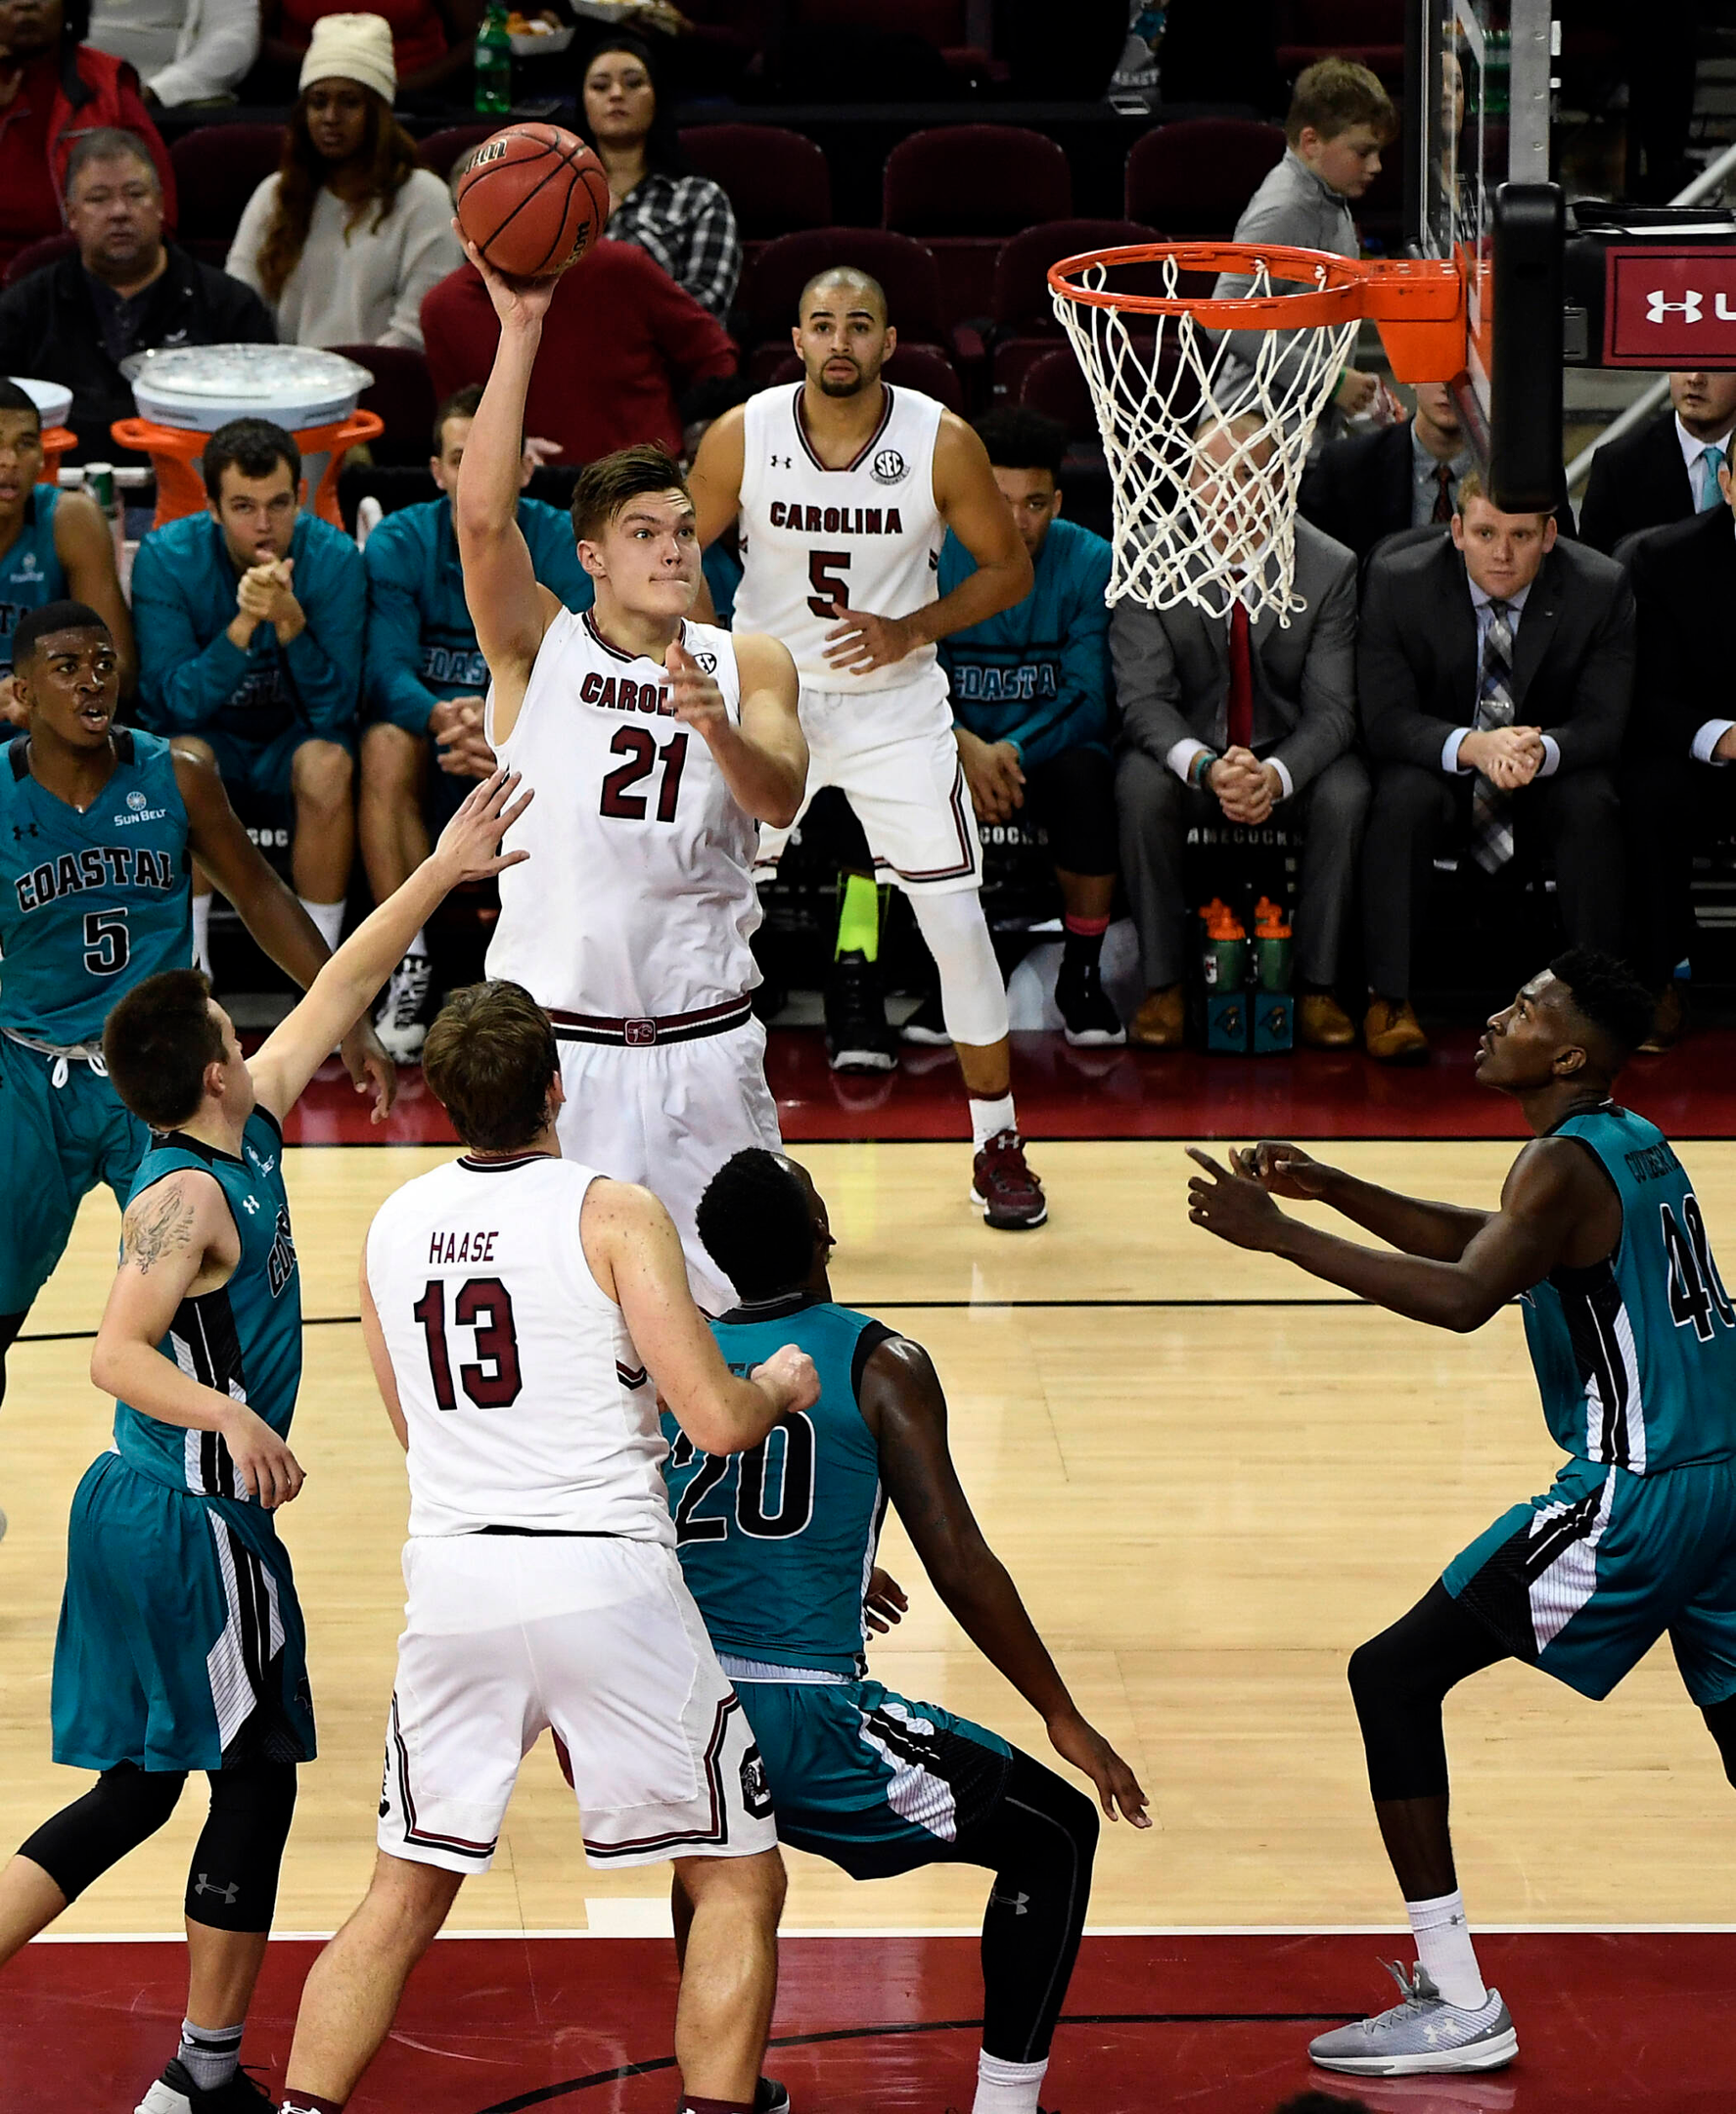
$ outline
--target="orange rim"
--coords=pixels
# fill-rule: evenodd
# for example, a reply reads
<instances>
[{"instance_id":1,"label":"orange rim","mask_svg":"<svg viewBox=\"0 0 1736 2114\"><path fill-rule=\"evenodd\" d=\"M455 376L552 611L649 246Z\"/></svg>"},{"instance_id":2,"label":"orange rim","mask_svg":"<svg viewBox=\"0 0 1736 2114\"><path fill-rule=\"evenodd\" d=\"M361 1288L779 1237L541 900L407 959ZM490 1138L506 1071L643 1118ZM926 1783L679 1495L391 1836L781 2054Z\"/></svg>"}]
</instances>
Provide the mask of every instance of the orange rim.
<instances>
[{"instance_id":1,"label":"orange rim","mask_svg":"<svg viewBox=\"0 0 1736 2114\"><path fill-rule=\"evenodd\" d=\"M1149 316L1189 316L1211 330L1327 328L1363 318L1446 322L1462 312L1462 285L1457 265L1446 261L1412 259L1363 261L1300 248L1211 243L1146 245L1083 253L1058 261L1046 274L1052 292L1076 304ZM1180 272L1250 273L1262 262L1270 278L1289 284L1315 282L1313 291L1247 298L1170 297L1088 287L1074 282L1093 266L1109 269L1172 262Z\"/></svg>"}]
</instances>

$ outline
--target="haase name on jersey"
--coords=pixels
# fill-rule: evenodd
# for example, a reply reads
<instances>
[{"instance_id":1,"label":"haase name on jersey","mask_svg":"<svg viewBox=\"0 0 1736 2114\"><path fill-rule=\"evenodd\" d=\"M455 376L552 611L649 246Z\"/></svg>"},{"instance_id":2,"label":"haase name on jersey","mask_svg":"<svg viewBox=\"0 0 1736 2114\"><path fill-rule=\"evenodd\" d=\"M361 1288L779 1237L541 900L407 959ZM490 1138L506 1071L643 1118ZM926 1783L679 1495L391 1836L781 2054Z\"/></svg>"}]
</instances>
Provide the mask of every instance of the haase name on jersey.
<instances>
[{"instance_id":1,"label":"haase name on jersey","mask_svg":"<svg viewBox=\"0 0 1736 2114\"><path fill-rule=\"evenodd\" d=\"M25 913L47 906L53 899L87 890L127 886L171 890L176 884L175 862L167 852L157 852L147 848L104 847L65 853L15 878L15 890L20 909Z\"/></svg>"},{"instance_id":2,"label":"haase name on jersey","mask_svg":"<svg viewBox=\"0 0 1736 2114\"><path fill-rule=\"evenodd\" d=\"M776 500L769 503L768 518L771 527L809 533L874 535L902 535L903 529L899 509L822 507Z\"/></svg>"},{"instance_id":3,"label":"haase name on jersey","mask_svg":"<svg viewBox=\"0 0 1736 2114\"><path fill-rule=\"evenodd\" d=\"M479 1229L460 1234L436 1230L431 1237L429 1261L432 1267L463 1263L490 1263L494 1261L494 1245L498 1237L498 1229L490 1229L485 1232Z\"/></svg>"}]
</instances>

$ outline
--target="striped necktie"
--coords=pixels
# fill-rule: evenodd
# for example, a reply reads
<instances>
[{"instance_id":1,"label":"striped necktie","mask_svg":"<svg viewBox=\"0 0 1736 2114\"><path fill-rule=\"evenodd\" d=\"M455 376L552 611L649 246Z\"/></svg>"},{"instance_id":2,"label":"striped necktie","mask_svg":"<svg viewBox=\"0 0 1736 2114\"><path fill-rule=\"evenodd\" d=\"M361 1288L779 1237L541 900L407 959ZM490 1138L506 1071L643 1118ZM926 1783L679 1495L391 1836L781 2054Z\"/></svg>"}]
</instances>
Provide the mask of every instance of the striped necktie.
<instances>
[{"instance_id":1,"label":"striped necktie","mask_svg":"<svg viewBox=\"0 0 1736 2114\"><path fill-rule=\"evenodd\" d=\"M1516 710L1512 693L1512 604L1496 600L1489 603L1489 621L1485 640L1474 729L1482 731L1512 726ZM1484 773L1478 772L1474 779L1471 853L1482 870L1492 875L1512 859L1514 851L1511 796L1497 789Z\"/></svg>"}]
</instances>

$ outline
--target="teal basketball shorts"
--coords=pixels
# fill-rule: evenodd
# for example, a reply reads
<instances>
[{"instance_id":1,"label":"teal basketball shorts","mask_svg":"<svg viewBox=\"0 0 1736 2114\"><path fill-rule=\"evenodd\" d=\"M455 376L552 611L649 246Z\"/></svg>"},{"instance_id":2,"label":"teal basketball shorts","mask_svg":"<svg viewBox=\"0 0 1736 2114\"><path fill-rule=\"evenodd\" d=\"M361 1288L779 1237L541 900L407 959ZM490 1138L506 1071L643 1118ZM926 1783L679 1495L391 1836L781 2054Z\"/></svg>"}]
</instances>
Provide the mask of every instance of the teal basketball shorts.
<instances>
[{"instance_id":1,"label":"teal basketball shorts","mask_svg":"<svg viewBox=\"0 0 1736 2114\"><path fill-rule=\"evenodd\" d=\"M154 1481L110 1452L90 1466L74 1494L69 1527L68 1575L55 1649L52 1699L54 1760L99 1772L126 1762L146 1770L214 1770L235 1760L308 1761L316 1753L303 1627L289 1558L268 1513L254 1503L202 1496Z\"/></svg>"},{"instance_id":2,"label":"teal basketball shorts","mask_svg":"<svg viewBox=\"0 0 1736 2114\"><path fill-rule=\"evenodd\" d=\"M949 1859L955 1843L989 1817L1003 1794L1013 1751L997 1734L935 1705L910 1702L871 1678L822 1685L745 1678L742 1663L725 1659L764 1762L780 1841L826 1858L858 1879L887 1876Z\"/></svg>"},{"instance_id":3,"label":"teal basketball shorts","mask_svg":"<svg viewBox=\"0 0 1736 2114\"><path fill-rule=\"evenodd\" d=\"M246 808L262 802L286 812L292 801L294 757L308 742L328 741L354 753L354 737L351 731L321 732L299 721L264 742L249 742L227 727L211 726L201 729L198 737L210 745L220 776L233 802Z\"/></svg>"},{"instance_id":4,"label":"teal basketball shorts","mask_svg":"<svg viewBox=\"0 0 1736 2114\"><path fill-rule=\"evenodd\" d=\"M59 1060L0 1034L0 1168L4 1168L4 1200L0 1204L0 1315L26 1312L63 1255L83 1197L100 1183L107 1183L122 1207L151 1139L147 1126L124 1108L109 1080L80 1059Z\"/></svg>"},{"instance_id":5,"label":"teal basketball shorts","mask_svg":"<svg viewBox=\"0 0 1736 2114\"><path fill-rule=\"evenodd\" d=\"M1620 1468L1571 1459L1550 1491L1509 1510L1447 1566L1445 1588L1516 1654L1594 1700L1604 1698L1667 1631L1690 1698L1704 1709L1736 1696L1736 1460L1698 1464L1641 1476Z\"/></svg>"}]
</instances>

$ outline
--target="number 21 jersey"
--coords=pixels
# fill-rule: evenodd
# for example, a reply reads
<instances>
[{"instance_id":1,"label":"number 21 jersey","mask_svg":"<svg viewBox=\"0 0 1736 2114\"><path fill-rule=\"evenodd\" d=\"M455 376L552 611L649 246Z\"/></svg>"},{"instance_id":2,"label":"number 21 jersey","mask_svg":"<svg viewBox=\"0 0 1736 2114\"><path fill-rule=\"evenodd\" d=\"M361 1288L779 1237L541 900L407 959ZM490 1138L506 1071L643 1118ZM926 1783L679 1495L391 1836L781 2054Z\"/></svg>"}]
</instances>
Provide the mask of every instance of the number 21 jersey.
<instances>
[{"instance_id":1,"label":"number 21 jersey","mask_svg":"<svg viewBox=\"0 0 1736 2114\"><path fill-rule=\"evenodd\" d=\"M543 637L518 719L506 741L494 738L492 695L485 729L504 765L520 773L536 798L505 841L531 857L500 875L501 913L485 961L489 978L519 982L546 1008L586 1016L634 1020L688 1013L742 996L760 981L749 942L761 915L752 874L758 826L731 794L703 735L673 717L665 669L659 662L618 652L602 636L588 613L561 612ZM682 628L682 647L714 676L732 720L740 724L740 681L729 632L689 621Z\"/></svg>"}]
</instances>

